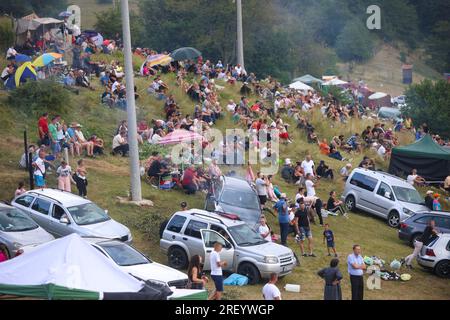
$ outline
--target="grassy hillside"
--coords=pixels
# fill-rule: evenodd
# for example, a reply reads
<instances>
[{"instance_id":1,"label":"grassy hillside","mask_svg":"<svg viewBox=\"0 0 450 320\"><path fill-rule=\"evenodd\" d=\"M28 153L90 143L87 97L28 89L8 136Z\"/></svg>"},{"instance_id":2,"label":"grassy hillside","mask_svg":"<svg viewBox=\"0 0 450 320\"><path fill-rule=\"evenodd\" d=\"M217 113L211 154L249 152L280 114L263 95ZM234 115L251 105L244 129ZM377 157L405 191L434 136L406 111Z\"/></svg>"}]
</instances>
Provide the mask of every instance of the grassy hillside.
<instances>
[{"instance_id":1,"label":"grassy hillside","mask_svg":"<svg viewBox=\"0 0 450 320\"><path fill-rule=\"evenodd\" d=\"M186 200L191 208L203 208L205 195L187 196L180 191L158 191L143 182L142 191L145 198L153 201L155 206L151 208L139 208L118 203L116 196L126 196L129 188L128 160L107 155L93 160L87 159L89 185L88 190L89 198L108 210L114 218L130 227L135 240L135 246L159 262L166 263L167 258L160 253L159 248L158 229L160 221L178 210L180 202ZM335 233L338 252L341 258L341 269L344 273L343 290L344 299L350 299L349 279L346 274L345 258L354 243L361 243L364 255L376 255L388 261L405 256L411 252L411 248L398 240L397 231L388 227L384 221L362 213L351 213L348 220L342 217L331 217L326 219ZM0 133L2 137L0 141L0 199L11 199L18 181L27 179L26 173L18 168L18 161L23 150L22 139L23 130L27 128L33 142L37 139L37 115L18 113L16 109L7 105L7 94L0 90ZM97 79L93 79L97 91L82 90L79 96L72 95L68 102L71 111L63 116L66 122L78 121L84 125L84 130L91 133L97 133L110 146L113 134L119 121L126 118L126 114L120 110L107 108L99 103L100 89ZM440 279L418 267L411 273L413 277L410 282L382 282L382 290L367 292L366 297L370 299L450 299L450 282ZM295 269L294 273L281 280L280 287L288 283L301 284L302 290L301 294L283 293L284 299L322 299L322 282L316 274L319 269L328 265L330 259L326 255L326 248L322 243L321 235L322 231L319 226L313 226L317 258L303 258L301 267ZM281 146L280 153L283 159L302 160L307 153L311 153L317 163L321 158L317 146L308 144L302 131L296 130L290 119L285 119L290 125L294 143L287 146ZM360 132L368 123L354 120L346 124L331 124L315 112L312 120L319 136L329 138L338 133L348 135L354 132ZM138 100L138 119L156 119L162 116L162 102L149 97L145 91L150 81L140 78L135 81L142 98ZM181 107L183 113L192 113L194 105L176 84L174 75L164 75L163 79L170 85L170 90ZM261 285L239 288L226 288L226 297L230 299L260 299ZM340 193L343 189L343 182L338 179L334 182L322 181L317 191L323 199L327 199L328 192L333 189ZM225 85L225 89L219 93L223 106L228 99L239 100L238 86ZM296 188L283 182L277 175L274 182L291 198L295 196ZM229 113L217 124L220 129L233 128ZM344 163L327 158L327 163L336 171L340 169ZM269 216L269 223L278 233L278 228L275 218ZM355 166L359 163L363 155L354 155L352 161ZM290 239L289 246L299 254L299 247ZM49 186L55 186L55 175L49 175ZM412 137L402 136L402 141L408 141ZM75 159L71 159L71 166L75 166ZM385 168L386 164L378 162L378 165ZM44 111L52 112L50 106Z\"/></svg>"},{"instance_id":2,"label":"grassy hillside","mask_svg":"<svg viewBox=\"0 0 450 320\"><path fill-rule=\"evenodd\" d=\"M402 83L403 77L401 68L403 64L400 59L400 54L401 50L388 45L382 45L377 52L374 57L365 63L361 64L356 64L351 71L348 63L342 63L338 65L340 72L344 79L356 81L363 79L372 90L380 91L388 93L394 96L403 94L407 86ZM413 74L413 83L420 83L424 78L437 79L442 77L438 72L424 64L421 56L418 52L408 56L407 62L414 65Z\"/></svg>"}]
</instances>

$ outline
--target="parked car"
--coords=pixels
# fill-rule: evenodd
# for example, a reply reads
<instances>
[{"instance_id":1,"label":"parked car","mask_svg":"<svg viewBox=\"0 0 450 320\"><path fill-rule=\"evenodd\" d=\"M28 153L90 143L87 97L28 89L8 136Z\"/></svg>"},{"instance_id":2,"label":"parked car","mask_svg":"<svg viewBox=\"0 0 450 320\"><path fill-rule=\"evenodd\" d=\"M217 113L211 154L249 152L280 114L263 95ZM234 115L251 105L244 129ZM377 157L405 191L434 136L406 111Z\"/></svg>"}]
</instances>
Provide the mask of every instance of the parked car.
<instances>
[{"instance_id":1,"label":"parked car","mask_svg":"<svg viewBox=\"0 0 450 320\"><path fill-rule=\"evenodd\" d=\"M393 121L394 123L398 122L402 120L401 115L401 111L397 108L385 107L381 107L379 110L378 115L377 113L378 118L382 119L389 120Z\"/></svg>"},{"instance_id":2,"label":"parked car","mask_svg":"<svg viewBox=\"0 0 450 320\"><path fill-rule=\"evenodd\" d=\"M415 214L401 223L398 235L401 240L408 241L412 247L415 241L415 240L419 238L423 233L427 225L430 220L434 220L437 228L440 232L445 233L450 233L450 212L445 212L432 211L419 214Z\"/></svg>"},{"instance_id":3,"label":"parked car","mask_svg":"<svg viewBox=\"0 0 450 320\"><path fill-rule=\"evenodd\" d=\"M401 95L396 97L391 98L391 103L395 106L402 106L406 105L406 97L405 95Z\"/></svg>"},{"instance_id":4,"label":"parked car","mask_svg":"<svg viewBox=\"0 0 450 320\"><path fill-rule=\"evenodd\" d=\"M229 272L235 272L247 276L251 285L259 282L261 278L269 278L271 273L276 273L282 276L291 273L297 262L291 249L275 243L266 241L245 222L218 214L197 209L193 210L178 212L173 215L164 230L160 243L161 250L167 254L169 266L178 269L186 268L192 256L197 255L204 257L204 270L210 270L209 254L213 251L212 247L215 242L220 242L224 245L220 257L229 264L223 270Z\"/></svg>"},{"instance_id":5,"label":"parked car","mask_svg":"<svg viewBox=\"0 0 450 320\"><path fill-rule=\"evenodd\" d=\"M446 233L447 234L439 234L435 240L431 242L428 246L424 246L421 251L417 259L418 263L423 267L433 270L434 273L440 277L445 278L450 278L450 234Z\"/></svg>"},{"instance_id":6,"label":"parked car","mask_svg":"<svg viewBox=\"0 0 450 320\"><path fill-rule=\"evenodd\" d=\"M383 218L387 220L389 226L397 228L401 222L416 213L426 212L430 210L424 204L424 200L416 189L404 180L400 178L384 172L367 170L362 168L355 168L352 172L346 182L344 191L342 198L348 210L354 211L355 209L359 209Z\"/></svg>"},{"instance_id":7,"label":"parked car","mask_svg":"<svg viewBox=\"0 0 450 320\"><path fill-rule=\"evenodd\" d=\"M50 241L55 238L38 225L38 224L19 209L6 205L0 203L0 248L6 255L8 259L13 258L21 253L21 248L26 245L33 244L38 244Z\"/></svg>"},{"instance_id":8,"label":"parked car","mask_svg":"<svg viewBox=\"0 0 450 320\"><path fill-rule=\"evenodd\" d=\"M179 271L164 265L154 262L145 255L133 247L125 243L120 241L102 238L88 237L82 238L92 245L96 249L120 267L124 271L144 281L163 283L170 287L175 287L178 289L182 289L186 288L188 281L187 275ZM22 248L24 255L34 250L38 245L31 245Z\"/></svg>"},{"instance_id":9,"label":"parked car","mask_svg":"<svg viewBox=\"0 0 450 320\"><path fill-rule=\"evenodd\" d=\"M31 218L47 231L57 237L65 236L71 233L76 233L82 236L86 236L101 237L111 239L116 239L128 243L132 243L132 237L129 229L111 218L108 213L89 200L67 192L53 189L39 189L26 192L12 201L13 206L22 210L29 214Z\"/></svg>"},{"instance_id":10,"label":"parked car","mask_svg":"<svg viewBox=\"0 0 450 320\"><path fill-rule=\"evenodd\" d=\"M205 210L212 212L216 212L237 215L242 220L249 224L252 228L256 228L260 220L261 212L259 199L255 189L245 180L233 177L221 176L213 185L212 192L207 195L205 203Z\"/></svg>"}]
</instances>

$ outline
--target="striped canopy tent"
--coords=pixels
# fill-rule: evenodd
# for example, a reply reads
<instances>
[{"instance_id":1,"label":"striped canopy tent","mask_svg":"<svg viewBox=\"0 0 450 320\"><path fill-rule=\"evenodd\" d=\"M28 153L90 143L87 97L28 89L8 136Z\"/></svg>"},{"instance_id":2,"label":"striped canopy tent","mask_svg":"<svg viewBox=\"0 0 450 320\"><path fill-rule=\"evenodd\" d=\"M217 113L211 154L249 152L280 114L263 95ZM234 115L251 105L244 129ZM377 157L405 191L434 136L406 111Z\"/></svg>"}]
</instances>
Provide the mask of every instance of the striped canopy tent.
<instances>
[{"instance_id":1,"label":"striped canopy tent","mask_svg":"<svg viewBox=\"0 0 450 320\"><path fill-rule=\"evenodd\" d=\"M19 87L21 83L25 83L28 79L36 80L37 76L37 73L34 67L31 62L26 62L23 64L16 70L15 75L15 87Z\"/></svg>"},{"instance_id":2,"label":"striped canopy tent","mask_svg":"<svg viewBox=\"0 0 450 320\"><path fill-rule=\"evenodd\" d=\"M196 141L200 141L204 138L199 134L195 132L181 129L178 129L167 135L161 139L158 143L161 145L170 145L182 143L190 143Z\"/></svg>"},{"instance_id":3,"label":"striped canopy tent","mask_svg":"<svg viewBox=\"0 0 450 320\"><path fill-rule=\"evenodd\" d=\"M144 66L151 67L155 66L160 65L164 66L169 64L174 60L169 55L161 54L158 54L154 55L148 56L142 65L140 69L140 74L143 75L143 70Z\"/></svg>"}]
</instances>

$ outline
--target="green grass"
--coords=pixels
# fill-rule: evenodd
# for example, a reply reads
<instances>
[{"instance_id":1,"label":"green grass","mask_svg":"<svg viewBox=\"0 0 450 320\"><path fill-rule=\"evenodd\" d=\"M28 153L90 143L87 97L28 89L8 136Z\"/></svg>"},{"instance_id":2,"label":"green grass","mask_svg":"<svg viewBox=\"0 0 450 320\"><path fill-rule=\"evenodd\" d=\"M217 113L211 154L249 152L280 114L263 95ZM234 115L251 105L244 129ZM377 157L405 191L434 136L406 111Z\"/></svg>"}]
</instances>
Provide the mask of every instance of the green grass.
<instances>
[{"instance_id":1,"label":"green grass","mask_svg":"<svg viewBox=\"0 0 450 320\"><path fill-rule=\"evenodd\" d=\"M108 210L114 218L130 227L133 233L135 246L159 262L166 263L166 257L160 253L158 236L153 225L146 224L143 218L153 216L159 219L170 217L179 207L179 203L186 200L191 208L203 208L204 194L188 197L180 191L158 191L143 182L142 187L143 196L156 204L151 208L140 208L130 205L119 204L116 197L128 195L129 186L128 161L108 155L95 160L87 160L89 184L88 191L89 198ZM331 217L326 219L335 233L338 252L341 258L341 270L344 274L343 289L344 299L350 299L349 280L346 274L345 258L354 243L361 243L364 255L377 255L388 261L405 256L413 250L398 239L396 230L389 228L384 221L362 213L352 213L348 220L341 217ZM0 133L3 137L0 141L0 199L11 199L18 181L27 179L26 173L18 169L18 160L23 151L22 140L22 131L27 126L31 142L36 140L36 117L17 114L14 109L6 104L7 94L0 90L0 115L1 119ZM126 118L126 114L116 109L110 109L99 104L100 87L94 78L97 88L95 92L82 90L80 96L72 95L69 103L72 111L66 122L77 121L83 124L88 132L96 133L110 145L113 133L119 121ZM440 279L416 266L410 282L382 282L382 290L366 292L367 299L450 299L450 281ZM316 274L319 269L328 265L330 259L326 255L326 249L321 240L321 228L313 226L313 232L315 239L315 252L319 257L302 259L302 265L291 274L281 280L279 286L283 287L286 283L300 284L302 288L301 294L283 293L283 299L322 299L323 283ZM316 162L322 159L317 146L308 144L302 131L294 130L295 126L291 119L285 120L292 125L291 130L294 143L280 148L281 157L302 160L307 153L311 153ZM361 132L368 122L353 120L346 124L332 124L321 117L319 113L314 113L311 118L319 136L329 138L338 133L348 135L355 132ZM151 120L162 117L162 102L154 99L146 94L145 89L149 84L149 80L137 77L136 82L142 97L137 102L139 119ZM192 113L194 104L175 84L175 75L164 75L163 79L170 85L170 90L181 107L182 113ZM239 288L226 288L228 299L260 299L262 285ZM343 191L343 181L338 180L334 182L322 181L317 190L322 199L327 199L329 190ZM226 85L220 96L223 106L229 98L239 100L238 87ZM273 181L291 198L296 194L296 187L285 183L277 175ZM222 130L233 127L229 114L219 122L217 127ZM343 162L327 159L327 163L336 171L343 167ZM269 215L269 224L278 232L277 221ZM299 254L299 249L291 238L288 245ZM358 164L363 155L353 155L353 165ZM51 186L55 186L55 177L50 175L49 182ZM386 164L376 161L379 166L386 168ZM412 137L401 137L406 141ZM70 163L75 166L74 158Z\"/></svg>"}]
</instances>

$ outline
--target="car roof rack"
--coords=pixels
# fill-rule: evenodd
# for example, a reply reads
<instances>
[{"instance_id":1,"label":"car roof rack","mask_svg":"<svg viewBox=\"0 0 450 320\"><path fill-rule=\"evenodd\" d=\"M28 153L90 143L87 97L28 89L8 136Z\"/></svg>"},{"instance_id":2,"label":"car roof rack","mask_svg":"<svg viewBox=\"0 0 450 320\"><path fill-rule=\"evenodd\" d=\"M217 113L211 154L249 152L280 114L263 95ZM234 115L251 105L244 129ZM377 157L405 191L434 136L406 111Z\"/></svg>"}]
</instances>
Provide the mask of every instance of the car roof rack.
<instances>
[{"instance_id":1,"label":"car roof rack","mask_svg":"<svg viewBox=\"0 0 450 320\"><path fill-rule=\"evenodd\" d=\"M215 217L214 217L201 213L193 212L195 213L191 213L191 215L196 216L198 216L213 220L215 220L224 225L226 224L222 221L222 219Z\"/></svg>"},{"instance_id":2,"label":"car roof rack","mask_svg":"<svg viewBox=\"0 0 450 320\"><path fill-rule=\"evenodd\" d=\"M31 191L27 193L29 194L33 194L39 197L44 197L52 200L56 202L62 206L63 206L63 203L62 202L47 195L38 193L39 192L34 191Z\"/></svg>"}]
</instances>

